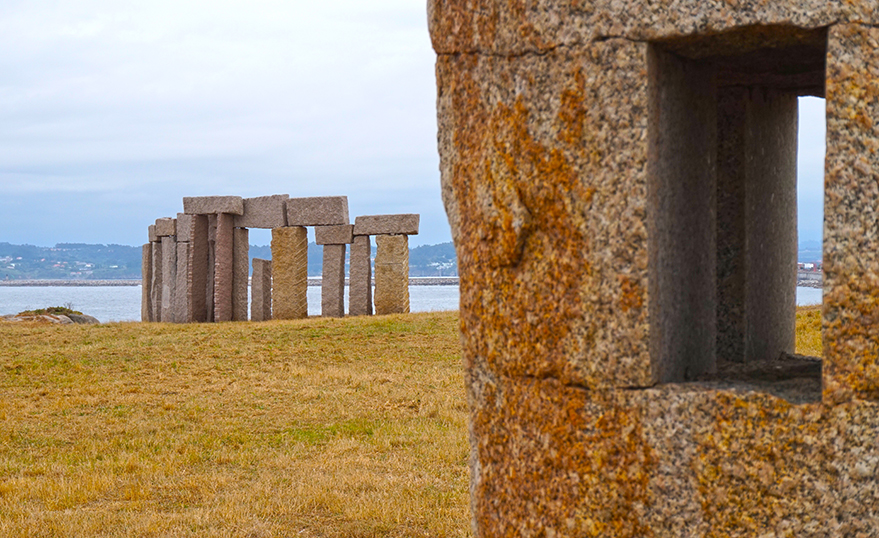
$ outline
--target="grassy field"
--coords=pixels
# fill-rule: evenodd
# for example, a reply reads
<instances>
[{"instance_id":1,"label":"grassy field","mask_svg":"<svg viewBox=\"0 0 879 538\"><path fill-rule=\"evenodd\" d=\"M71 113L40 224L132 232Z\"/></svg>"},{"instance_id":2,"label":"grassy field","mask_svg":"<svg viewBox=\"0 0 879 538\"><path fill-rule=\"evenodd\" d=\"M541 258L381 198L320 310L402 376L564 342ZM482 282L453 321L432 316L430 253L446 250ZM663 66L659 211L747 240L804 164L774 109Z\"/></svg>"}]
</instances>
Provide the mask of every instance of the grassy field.
<instances>
[{"instance_id":1,"label":"grassy field","mask_svg":"<svg viewBox=\"0 0 879 538\"><path fill-rule=\"evenodd\" d=\"M0 536L214 536L269 537L469 536L467 419L456 312L402 316L258 323L181 325L131 323L84 326L0 324ZM820 356L820 313L814 308L798 312L797 352Z\"/></svg>"}]
</instances>

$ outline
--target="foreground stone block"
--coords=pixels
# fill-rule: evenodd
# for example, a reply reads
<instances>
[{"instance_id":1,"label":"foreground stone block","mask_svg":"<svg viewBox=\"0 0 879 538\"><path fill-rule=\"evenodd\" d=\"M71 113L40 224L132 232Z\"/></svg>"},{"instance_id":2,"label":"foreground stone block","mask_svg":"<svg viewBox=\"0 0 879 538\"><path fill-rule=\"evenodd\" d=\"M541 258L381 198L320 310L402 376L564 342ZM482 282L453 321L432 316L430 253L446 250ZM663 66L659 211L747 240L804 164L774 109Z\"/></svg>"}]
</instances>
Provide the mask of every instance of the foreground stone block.
<instances>
[{"instance_id":1,"label":"foreground stone block","mask_svg":"<svg viewBox=\"0 0 879 538\"><path fill-rule=\"evenodd\" d=\"M216 239L214 253L214 282L213 291L214 295L213 318L215 322L233 321L233 289L234 261L233 214L217 214L216 219Z\"/></svg>"},{"instance_id":2,"label":"foreground stone block","mask_svg":"<svg viewBox=\"0 0 879 538\"><path fill-rule=\"evenodd\" d=\"M162 238L161 245L163 254L162 261L162 270L163 274L162 278L161 311L161 320L164 322L175 322L174 309L174 305L176 298L176 289L177 249L176 242L173 237L166 236Z\"/></svg>"},{"instance_id":3,"label":"foreground stone block","mask_svg":"<svg viewBox=\"0 0 879 538\"><path fill-rule=\"evenodd\" d=\"M178 241L176 245L177 250L176 255L177 266L176 269L176 280L173 307L173 318L175 323L184 323L191 322L189 301L191 297L191 291L188 287L189 283L190 243Z\"/></svg>"},{"instance_id":4,"label":"foreground stone block","mask_svg":"<svg viewBox=\"0 0 879 538\"><path fill-rule=\"evenodd\" d=\"M248 317L248 291L249 269L249 234L247 229L241 228L235 228L233 234L233 270L232 321L247 321Z\"/></svg>"},{"instance_id":5,"label":"foreground stone block","mask_svg":"<svg viewBox=\"0 0 879 538\"><path fill-rule=\"evenodd\" d=\"M210 261L209 226L209 218L204 215L194 215L192 221L187 280L188 307L187 322L205 322L212 319L208 313L208 303L213 301L212 289L209 290L208 282L212 281L213 277L212 265Z\"/></svg>"},{"instance_id":6,"label":"foreground stone block","mask_svg":"<svg viewBox=\"0 0 879 538\"><path fill-rule=\"evenodd\" d=\"M288 226L328 226L349 224L347 196L337 196L335 197L320 197L290 198L287 202L287 220Z\"/></svg>"},{"instance_id":7,"label":"foreground stone block","mask_svg":"<svg viewBox=\"0 0 879 538\"><path fill-rule=\"evenodd\" d=\"M251 291L252 298L251 309L251 321L267 321L272 319L272 262L268 260L254 258Z\"/></svg>"},{"instance_id":8,"label":"foreground stone block","mask_svg":"<svg viewBox=\"0 0 879 538\"><path fill-rule=\"evenodd\" d=\"M345 262L346 244L328 244L323 247L323 266L321 290L322 317L344 317Z\"/></svg>"},{"instance_id":9,"label":"foreground stone block","mask_svg":"<svg viewBox=\"0 0 879 538\"><path fill-rule=\"evenodd\" d=\"M149 322L153 321L152 316L151 291L152 277L152 243L145 243L142 248L142 294L141 317L142 322Z\"/></svg>"},{"instance_id":10,"label":"foreground stone block","mask_svg":"<svg viewBox=\"0 0 879 538\"><path fill-rule=\"evenodd\" d=\"M401 313L406 313L410 312L408 281L409 258L408 237L404 235L396 236L387 236L376 236L375 283L375 313L379 315Z\"/></svg>"},{"instance_id":11,"label":"foreground stone block","mask_svg":"<svg viewBox=\"0 0 879 538\"><path fill-rule=\"evenodd\" d=\"M383 215L361 216L356 217L354 228L354 235L417 235L419 232L419 226L420 216L417 214L396 214L394 215Z\"/></svg>"},{"instance_id":12,"label":"foreground stone block","mask_svg":"<svg viewBox=\"0 0 879 538\"><path fill-rule=\"evenodd\" d=\"M244 215L244 209L243 198L236 196L204 196L200 197L183 197L184 213L189 214L216 214L225 213L235 215Z\"/></svg>"},{"instance_id":13,"label":"foreground stone block","mask_svg":"<svg viewBox=\"0 0 879 538\"><path fill-rule=\"evenodd\" d=\"M351 248L349 266L349 289L348 314L353 316L373 315L372 292L371 247L369 236L355 236Z\"/></svg>"},{"instance_id":14,"label":"foreground stone block","mask_svg":"<svg viewBox=\"0 0 879 538\"><path fill-rule=\"evenodd\" d=\"M349 224L336 226L321 226L315 227L315 240L317 245L334 245L351 244L353 241L353 234L354 226Z\"/></svg>"},{"instance_id":15,"label":"foreground stone block","mask_svg":"<svg viewBox=\"0 0 879 538\"><path fill-rule=\"evenodd\" d=\"M286 203L289 197L288 195L274 195L252 198L243 199L244 213L235 217L235 226L243 228L265 228L269 229L287 226L286 209Z\"/></svg>"},{"instance_id":16,"label":"foreground stone block","mask_svg":"<svg viewBox=\"0 0 879 538\"><path fill-rule=\"evenodd\" d=\"M308 317L307 298L307 229L302 227L273 228L271 245L272 253L272 311L273 319L300 319Z\"/></svg>"},{"instance_id":17,"label":"foreground stone block","mask_svg":"<svg viewBox=\"0 0 879 538\"><path fill-rule=\"evenodd\" d=\"M176 223L176 219L172 218L160 218L155 221L156 231L156 236L160 238L162 237L173 236L177 236Z\"/></svg>"}]
</instances>

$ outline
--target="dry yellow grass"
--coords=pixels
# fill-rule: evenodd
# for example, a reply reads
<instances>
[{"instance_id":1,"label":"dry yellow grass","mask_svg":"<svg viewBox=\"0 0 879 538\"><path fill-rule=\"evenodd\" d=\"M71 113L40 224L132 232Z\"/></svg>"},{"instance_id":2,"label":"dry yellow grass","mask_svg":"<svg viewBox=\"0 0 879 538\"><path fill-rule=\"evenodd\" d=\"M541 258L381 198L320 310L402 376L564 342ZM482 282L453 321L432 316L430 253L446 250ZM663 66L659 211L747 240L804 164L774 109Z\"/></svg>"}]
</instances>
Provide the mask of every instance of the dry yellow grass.
<instances>
[{"instance_id":1,"label":"dry yellow grass","mask_svg":"<svg viewBox=\"0 0 879 538\"><path fill-rule=\"evenodd\" d=\"M0 325L0 536L469 536L466 406L455 312L337 320L197 325L113 324L96 326Z\"/></svg>"},{"instance_id":2,"label":"dry yellow grass","mask_svg":"<svg viewBox=\"0 0 879 538\"><path fill-rule=\"evenodd\" d=\"M469 536L466 412L456 312L337 320L197 325L131 324L76 326L0 324L0 536L318 536L323 537L420 536ZM820 310L802 307L797 314L797 353L821 356Z\"/></svg>"}]
</instances>

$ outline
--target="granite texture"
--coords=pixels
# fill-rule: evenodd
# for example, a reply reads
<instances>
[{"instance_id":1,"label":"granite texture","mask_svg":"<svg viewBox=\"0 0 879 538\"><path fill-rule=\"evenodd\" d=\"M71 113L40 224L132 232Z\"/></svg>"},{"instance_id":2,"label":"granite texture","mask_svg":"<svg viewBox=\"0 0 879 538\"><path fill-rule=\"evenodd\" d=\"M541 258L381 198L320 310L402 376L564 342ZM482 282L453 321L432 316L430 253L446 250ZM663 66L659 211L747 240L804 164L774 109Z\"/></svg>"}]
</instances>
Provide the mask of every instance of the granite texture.
<instances>
[{"instance_id":1,"label":"granite texture","mask_svg":"<svg viewBox=\"0 0 879 538\"><path fill-rule=\"evenodd\" d=\"M187 302L188 311L185 322L205 322L211 319L208 315L208 303L213 301L212 296L208 291L208 282L212 280L212 266L210 262L210 247L208 238L209 218L204 215L195 215L191 222L191 230L186 290L188 295Z\"/></svg>"},{"instance_id":2,"label":"granite texture","mask_svg":"<svg viewBox=\"0 0 879 538\"><path fill-rule=\"evenodd\" d=\"M321 291L321 316L326 317L344 317L345 313L344 297L345 285L345 268L346 244L326 244L323 248L323 257Z\"/></svg>"},{"instance_id":3,"label":"granite texture","mask_svg":"<svg viewBox=\"0 0 879 538\"><path fill-rule=\"evenodd\" d=\"M216 237L214 254L213 289L213 322L224 322L233 320L233 311L234 237L234 219L233 215L226 213L217 214Z\"/></svg>"},{"instance_id":4,"label":"granite texture","mask_svg":"<svg viewBox=\"0 0 879 538\"><path fill-rule=\"evenodd\" d=\"M148 238L149 242L153 243L158 242L159 239L156 232L156 226L157 225L153 224L148 226Z\"/></svg>"},{"instance_id":5,"label":"granite texture","mask_svg":"<svg viewBox=\"0 0 879 538\"><path fill-rule=\"evenodd\" d=\"M315 227L315 241L317 245L344 245L353 243L353 236L354 225L348 224L335 226L319 226Z\"/></svg>"},{"instance_id":6,"label":"granite texture","mask_svg":"<svg viewBox=\"0 0 879 538\"><path fill-rule=\"evenodd\" d=\"M243 228L235 228L233 231L233 253L232 302L232 321L248 321L248 297L249 261L249 233L247 229Z\"/></svg>"},{"instance_id":7,"label":"granite texture","mask_svg":"<svg viewBox=\"0 0 879 538\"><path fill-rule=\"evenodd\" d=\"M420 216L417 214L392 214L390 215L379 215L359 216L355 218L354 235L418 235Z\"/></svg>"},{"instance_id":8,"label":"granite texture","mask_svg":"<svg viewBox=\"0 0 879 538\"><path fill-rule=\"evenodd\" d=\"M151 321L158 322L163 321L161 316L162 312L163 282L163 246L161 242L152 243L152 260L150 273L151 277L150 291L151 315Z\"/></svg>"},{"instance_id":9,"label":"granite texture","mask_svg":"<svg viewBox=\"0 0 879 538\"><path fill-rule=\"evenodd\" d=\"M272 297L272 264L271 260L267 260L254 258L251 289L252 300L251 305L251 321L267 321L272 319L271 305Z\"/></svg>"},{"instance_id":10,"label":"granite texture","mask_svg":"<svg viewBox=\"0 0 879 538\"><path fill-rule=\"evenodd\" d=\"M372 315L373 311L372 296L372 282L371 249L369 236L355 236L350 250L349 263L349 288L348 315L353 316Z\"/></svg>"},{"instance_id":11,"label":"granite texture","mask_svg":"<svg viewBox=\"0 0 879 538\"><path fill-rule=\"evenodd\" d=\"M184 214L217 214L224 213L236 215L244 215L244 206L243 199L238 196L203 196L199 197L183 197Z\"/></svg>"},{"instance_id":12,"label":"granite texture","mask_svg":"<svg viewBox=\"0 0 879 538\"><path fill-rule=\"evenodd\" d=\"M151 288L152 280L152 243L147 242L142 248L142 291L141 322L148 322L153 321L152 316Z\"/></svg>"},{"instance_id":13,"label":"granite texture","mask_svg":"<svg viewBox=\"0 0 879 538\"><path fill-rule=\"evenodd\" d=\"M408 235L381 235L376 237L375 280L375 311L376 315L406 313L410 311L408 282L409 264Z\"/></svg>"},{"instance_id":14,"label":"granite texture","mask_svg":"<svg viewBox=\"0 0 879 538\"><path fill-rule=\"evenodd\" d=\"M162 269L163 275L162 279L161 310L161 320L164 322L175 322L174 304L176 296L176 286L177 280L176 276L177 264L177 244L173 236L163 236L161 242L163 255L162 260Z\"/></svg>"},{"instance_id":15,"label":"granite texture","mask_svg":"<svg viewBox=\"0 0 879 538\"><path fill-rule=\"evenodd\" d=\"M192 291L188 288L189 282L190 242L176 242L176 276L175 292L173 302L173 309L174 322L179 323L185 323L191 321L189 303Z\"/></svg>"},{"instance_id":16,"label":"granite texture","mask_svg":"<svg viewBox=\"0 0 879 538\"><path fill-rule=\"evenodd\" d=\"M160 218L155 221L156 231L156 236L160 238L170 236L177 236L176 220L175 218Z\"/></svg>"},{"instance_id":17,"label":"granite texture","mask_svg":"<svg viewBox=\"0 0 879 538\"><path fill-rule=\"evenodd\" d=\"M272 255L272 313L273 319L299 319L307 317L307 229L302 227L273 228L271 245Z\"/></svg>"},{"instance_id":18,"label":"granite texture","mask_svg":"<svg viewBox=\"0 0 879 538\"><path fill-rule=\"evenodd\" d=\"M831 28L827 56L827 141L825 183L824 284L825 397L831 401L845 401L854 398L879 400L879 247L879 220L875 209L879 206L879 187L877 181L879 166L879 134L876 127L879 111L879 29L858 25L841 25Z\"/></svg>"},{"instance_id":19,"label":"granite texture","mask_svg":"<svg viewBox=\"0 0 879 538\"><path fill-rule=\"evenodd\" d=\"M269 229L279 227L283 227L287 225L286 213L286 203L289 197L287 194L281 195L274 195L243 199L244 213L235 217L235 226L245 228L260 228Z\"/></svg>"},{"instance_id":20,"label":"granite texture","mask_svg":"<svg viewBox=\"0 0 879 538\"><path fill-rule=\"evenodd\" d=\"M287 220L288 226L328 226L349 224L348 203L346 196L336 196L332 197L320 197L290 198L287 202Z\"/></svg>"},{"instance_id":21,"label":"granite texture","mask_svg":"<svg viewBox=\"0 0 879 538\"><path fill-rule=\"evenodd\" d=\"M176 224L176 234L178 242L187 242L191 241L192 231L192 222L195 215L188 215L184 213L177 213Z\"/></svg>"}]
</instances>

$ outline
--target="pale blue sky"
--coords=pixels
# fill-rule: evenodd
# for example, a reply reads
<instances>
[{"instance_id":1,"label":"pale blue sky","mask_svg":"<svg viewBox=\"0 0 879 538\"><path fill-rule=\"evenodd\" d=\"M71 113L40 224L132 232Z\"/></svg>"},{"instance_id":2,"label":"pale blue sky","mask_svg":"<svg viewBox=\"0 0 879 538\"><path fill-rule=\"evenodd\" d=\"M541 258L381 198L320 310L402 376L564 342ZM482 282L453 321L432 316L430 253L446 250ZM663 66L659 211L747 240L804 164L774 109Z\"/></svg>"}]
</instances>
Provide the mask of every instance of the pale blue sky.
<instances>
[{"instance_id":1,"label":"pale blue sky","mask_svg":"<svg viewBox=\"0 0 879 538\"><path fill-rule=\"evenodd\" d=\"M146 226L156 218L180 212L182 196L225 194L252 196L283 193L293 196L348 195L351 215L420 212L422 235L410 239L413 246L451 240L441 201L436 144L434 56L427 33L425 0L220 1L96 0L30 2L7 0L0 5L0 100L0 241L46 245L63 242L140 244L146 240ZM801 178L816 186L800 187L800 239L820 239L821 180L823 151L820 105L808 104L801 112L805 150L800 155ZM252 243L267 244L268 233L253 232Z\"/></svg>"}]
</instances>

